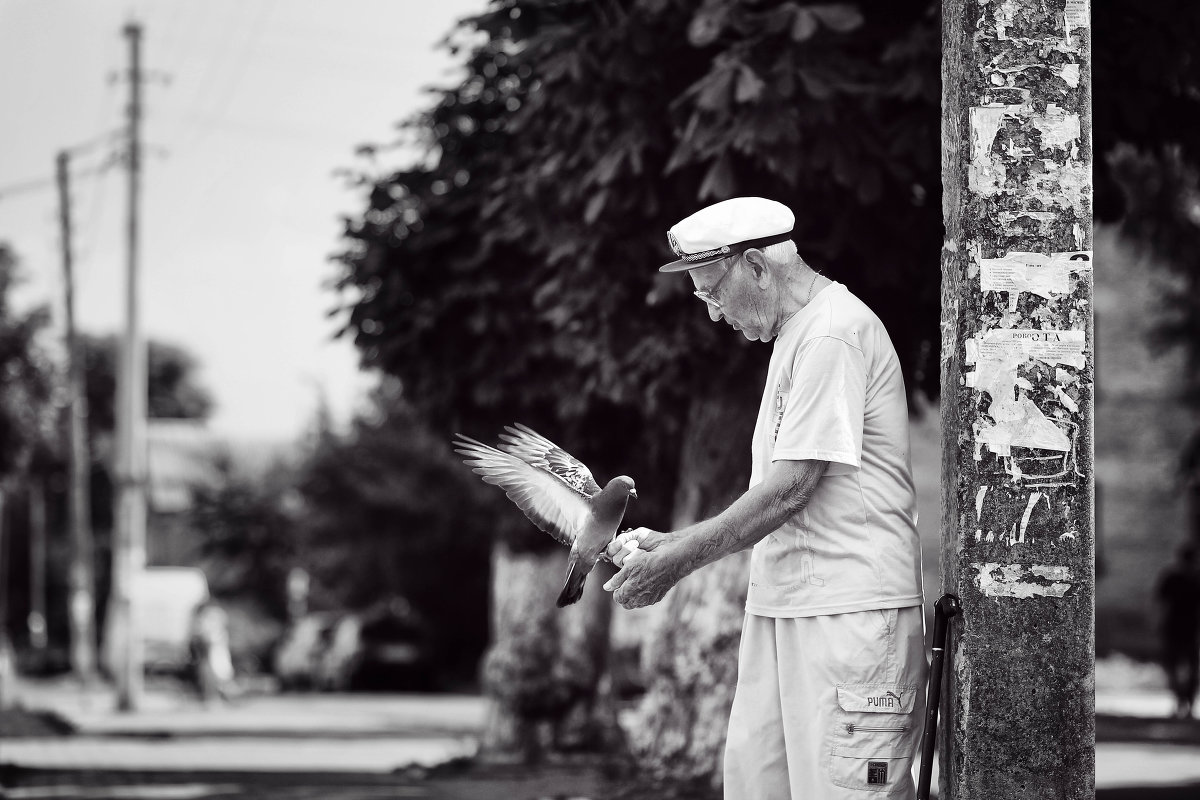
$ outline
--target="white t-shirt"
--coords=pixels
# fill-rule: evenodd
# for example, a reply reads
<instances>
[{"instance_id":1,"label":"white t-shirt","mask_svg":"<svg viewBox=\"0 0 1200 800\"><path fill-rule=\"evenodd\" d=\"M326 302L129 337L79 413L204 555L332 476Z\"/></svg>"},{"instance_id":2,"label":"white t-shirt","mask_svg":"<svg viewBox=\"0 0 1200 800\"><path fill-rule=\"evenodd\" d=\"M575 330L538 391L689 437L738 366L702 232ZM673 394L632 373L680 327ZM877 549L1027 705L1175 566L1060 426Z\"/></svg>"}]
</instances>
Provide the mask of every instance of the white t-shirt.
<instances>
[{"instance_id":1,"label":"white t-shirt","mask_svg":"<svg viewBox=\"0 0 1200 800\"><path fill-rule=\"evenodd\" d=\"M785 323L775 341L752 445L752 487L762 481L773 461L814 459L831 462L806 507L753 547L747 612L772 617L803 617L922 604L920 543L915 524L915 495L909 455L908 413L902 373L893 345L878 317L843 285L835 282L818 293L809 304Z\"/></svg>"}]
</instances>

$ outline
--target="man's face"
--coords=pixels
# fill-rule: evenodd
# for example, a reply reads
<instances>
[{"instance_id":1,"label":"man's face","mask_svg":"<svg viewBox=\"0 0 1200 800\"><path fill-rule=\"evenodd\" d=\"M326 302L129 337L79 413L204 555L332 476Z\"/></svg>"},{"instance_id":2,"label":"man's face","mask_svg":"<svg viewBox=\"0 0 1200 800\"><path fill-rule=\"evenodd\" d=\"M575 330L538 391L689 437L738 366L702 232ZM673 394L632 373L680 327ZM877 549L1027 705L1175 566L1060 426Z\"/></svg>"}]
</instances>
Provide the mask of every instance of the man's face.
<instances>
[{"instance_id":1,"label":"man's face","mask_svg":"<svg viewBox=\"0 0 1200 800\"><path fill-rule=\"evenodd\" d=\"M689 271L697 291L705 302L710 318L714 321L724 320L748 339L766 342L774 338L776 330L768 311L766 294L757 282L749 264L739 255Z\"/></svg>"}]
</instances>

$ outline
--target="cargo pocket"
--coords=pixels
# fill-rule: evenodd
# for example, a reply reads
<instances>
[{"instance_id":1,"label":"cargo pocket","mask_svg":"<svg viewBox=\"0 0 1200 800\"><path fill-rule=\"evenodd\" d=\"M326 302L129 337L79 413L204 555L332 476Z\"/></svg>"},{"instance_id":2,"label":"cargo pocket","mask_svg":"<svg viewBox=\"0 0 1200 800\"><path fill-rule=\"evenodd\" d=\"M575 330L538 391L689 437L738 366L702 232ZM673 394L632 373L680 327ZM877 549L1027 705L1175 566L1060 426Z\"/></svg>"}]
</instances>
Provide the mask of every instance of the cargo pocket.
<instances>
[{"instance_id":1,"label":"cargo pocket","mask_svg":"<svg viewBox=\"0 0 1200 800\"><path fill-rule=\"evenodd\" d=\"M919 688L915 685L879 684L844 684L837 687L838 708L834 716L835 726L831 733L829 770L832 783L841 787L886 793L908 784L912 757L917 736L918 721L913 712Z\"/></svg>"}]
</instances>

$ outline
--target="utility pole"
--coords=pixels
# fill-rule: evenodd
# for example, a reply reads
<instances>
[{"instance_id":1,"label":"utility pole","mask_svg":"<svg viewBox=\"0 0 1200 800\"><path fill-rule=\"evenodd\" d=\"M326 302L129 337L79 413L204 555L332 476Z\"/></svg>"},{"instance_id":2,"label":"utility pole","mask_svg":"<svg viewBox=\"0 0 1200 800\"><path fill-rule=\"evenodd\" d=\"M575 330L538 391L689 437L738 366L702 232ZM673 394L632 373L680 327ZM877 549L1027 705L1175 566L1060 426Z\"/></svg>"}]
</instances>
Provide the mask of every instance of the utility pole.
<instances>
[{"instance_id":1,"label":"utility pole","mask_svg":"<svg viewBox=\"0 0 1200 800\"><path fill-rule=\"evenodd\" d=\"M943 208L946 237L942 253L942 588L961 597L962 614L947 652L952 666L943 706L948 717L942 744L940 796L946 800L1040 798L1080 800L1094 796L1094 570L1092 246L1091 38L1089 0L946 0L943 8Z\"/></svg>"},{"instance_id":2,"label":"utility pole","mask_svg":"<svg viewBox=\"0 0 1200 800\"><path fill-rule=\"evenodd\" d=\"M47 647L46 597L47 539L45 491L43 480L40 476L30 475L28 492L30 543L30 608L27 618L27 629L31 648L41 656Z\"/></svg>"},{"instance_id":3,"label":"utility pole","mask_svg":"<svg viewBox=\"0 0 1200 800\"><path fill-rule=\"evenodd\" d=\"M57 155L57 175L60 199L61 236L64 277L68 396L68 422L70 486L68 498L68 521L71 545L71 561L69 576L70 664L77 679L86 683L94 677L97 663L95 633L94 548L90 516L90 458L86 428L88 413L82 360L76 337L71 209L69 185L69 152L63 151Z\"/></svg>"},{"instance_id":4,"label":"utility pole","mask_svg":"<svg viewBox=\"0 0 1200 800\"><path fill-rule=\"evenodd\" d=\"M135 607L135 585L144 569L146 518L145 493L145 423L147 395L146 350L140 326L138 221L140 186L141 65L140 61L141 25L131 21L122 29L129 42L130 54L127 167L129 179L128 194L129 202L127 236L128 258L126 290L126 324L120 352L117 393L116 436L116 508L111 609L113 627L118 709L124 711L136 710L140 702L143 685L143 649Z\"/></svg>"}]
</instances>

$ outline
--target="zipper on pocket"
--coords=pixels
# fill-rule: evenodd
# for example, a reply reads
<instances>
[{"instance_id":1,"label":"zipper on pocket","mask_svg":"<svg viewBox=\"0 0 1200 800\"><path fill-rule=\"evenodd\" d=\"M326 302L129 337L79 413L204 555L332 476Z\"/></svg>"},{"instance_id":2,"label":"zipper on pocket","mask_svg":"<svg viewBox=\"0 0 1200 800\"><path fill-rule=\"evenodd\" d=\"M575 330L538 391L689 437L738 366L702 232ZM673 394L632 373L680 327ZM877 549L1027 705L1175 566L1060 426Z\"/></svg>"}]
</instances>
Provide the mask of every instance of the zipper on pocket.
<instances>
[{"instance_id":1,"label":"zipper on pocket","mask_svg":"<svg viewBox=\"0 0 1200 800\"><path fill-rule=\"evenodd\" d=\"M907 731L907 726L890 727L878 726L871 726L857 725L853 723L846 723L845 727L847 734L853 734L856 732L890 732L901 733Z\"/></svg>"}]
</instances>

